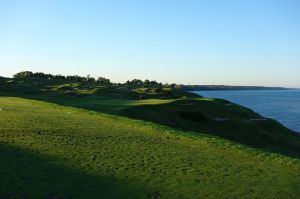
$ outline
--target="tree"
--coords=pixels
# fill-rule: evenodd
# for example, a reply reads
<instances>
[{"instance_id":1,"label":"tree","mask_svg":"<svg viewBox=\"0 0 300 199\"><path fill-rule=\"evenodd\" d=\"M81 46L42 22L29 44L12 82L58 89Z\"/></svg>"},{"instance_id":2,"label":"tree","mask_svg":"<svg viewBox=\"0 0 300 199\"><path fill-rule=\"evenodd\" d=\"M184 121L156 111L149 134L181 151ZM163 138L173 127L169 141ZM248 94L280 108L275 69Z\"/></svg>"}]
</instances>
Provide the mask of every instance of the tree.
<instances>
[{"instance_id":1,"label":"tree","mask_svg":"<svg viewBox=\"0 0 300 199\"><path fill-rule=\"evenodd\" d=\"M15 78L29 78L33 77L33 73L30 71L23 71L18 73L17 73L14 75L12 76Z\"/></svg>"},{"instance_id":2,"label":"tree","mask_svg":"<svg viewBox=\"0 0 300 199\"><path fill-rule=\"evenodd\" d=\"M41 72L37 72L33 74L33 77L39 79L53 79L54 76L50 74L46 74Z\"/></svg>"},{"instance_id":3,"label":"tree","mask_svg":"<svg viewBox=\"0 0 300 199\"><path fill-rule=\"evenodd\" d=\"M147 79L145 80L144 81L144 85L146 86L150 85L150 81Z\"/></svg>"},{"instance_id":4,"label":"tree","mask_svg":"<svg viewBox=\"0 0 300 199\"><path fill-rule=\"evenodd\" d=\"M176 85L177 84L174 83L170 84L170 88L175 89Z\"/></svg>"},{"instance_id":5,"label":"tree","mask_svg":"<svg viewBox=\"0 0 300 199\"><path fill-rule=\"evenodd\" d=\"M66 80L66 77L62 75L58 74L59 75L56 75L52 78L55 80Z\"/></svg>"},{"instance_id":6,"label":"tree","mask_svg":"<svg viewBox=\"0 0 300 199\"><path fill-rule=\"evenodd\" d=\"M135 85L143 85L143 81L138 79L132 79L134 80L130 81L130 84Z\"/></svg>"},{"instance_id":7,"label":"tree","mask_svg":"<svg viewBox=\"0 0 300 199\"><path fill-rule=\"evenodd\" d=\"M96 82L100 84L102 84L106 85L110 84L110 80L106 78L102 77L98 77Z\"/></svg>"},{"instance_id":8,"label":"tree","mask_svg":"<svg viewBox=\"0 0 300 199\"><path fill-rule=\"evenodd\" d=\"M88 82L91 76L89 75L87 75L86 79L87 77L87 80Z\"/></svg>"},{"instance_id":9,"label":"tree","mask_svg":"<svg viewBox=\"0 0 300 199\"><path fill-rule=\"evenodd\" d=\"M155 81L150 81L150 84L153 85L158 85L158 83L154 80Z\"/></svg>"},{"instance_id":10,"label":"tree","mask_svg":"<svg viewBox=\"0 0 300 199\"><path fill-rule=\"evenodd\" d=\"M88 77L90 78L86 81L90 82L94 82L92 83L96 82L95 78L93 77Z\"/></svg>"},{"instance_id":11,"label":"tree","mask_svg":"<svg viewBox=\"0 0 300 199\"><path fill-rule=\"evenodd\" d=\"M72 75L74 76L68 76L67 75L66 80L71 81L82 82L86 82L87 80L87 78L76 75Z\"/></svg>"}]
</instances>

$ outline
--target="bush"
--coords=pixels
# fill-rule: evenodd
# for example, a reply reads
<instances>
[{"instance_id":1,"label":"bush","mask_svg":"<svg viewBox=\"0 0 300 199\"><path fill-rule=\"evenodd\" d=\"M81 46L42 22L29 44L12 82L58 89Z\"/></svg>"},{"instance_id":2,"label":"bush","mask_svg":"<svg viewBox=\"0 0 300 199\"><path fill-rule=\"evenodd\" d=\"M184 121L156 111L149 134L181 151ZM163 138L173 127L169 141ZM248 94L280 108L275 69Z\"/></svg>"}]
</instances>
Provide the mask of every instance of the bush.
<instances>
[{"instance_id":1,"label":"bush","mask_svg":"<svg viewBox=\"0 0 300 199\"><path fill-rule=\"evenodd\" d=\"M18 73L17 73L14 75L12 76L15 78L28 78L33 77L33 73L30 71L23 71Z\"/></svg>"}]
</instances>

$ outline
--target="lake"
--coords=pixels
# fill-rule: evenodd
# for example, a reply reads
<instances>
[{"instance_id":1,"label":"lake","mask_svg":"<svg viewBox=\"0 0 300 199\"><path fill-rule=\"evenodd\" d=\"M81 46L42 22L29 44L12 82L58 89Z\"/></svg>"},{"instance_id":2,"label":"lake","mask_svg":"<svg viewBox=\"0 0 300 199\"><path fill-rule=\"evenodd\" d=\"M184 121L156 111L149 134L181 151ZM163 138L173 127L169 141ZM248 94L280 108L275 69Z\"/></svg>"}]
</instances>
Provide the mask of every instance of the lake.
<instances>
[{"instance_id":1,"label":"lake","mask_svg":"<svg viewBox=\"0 0 300 199\"><path fill-rule=\"evenodd\" d=\"M222 98L230 101L247 107L260 114L265 117L272 118L280 122L287 127L295 131L300 132L300 90L237 90L233 91L193 91L193 92L205 97L214 98Z\"/></svg>"}]
</instances>

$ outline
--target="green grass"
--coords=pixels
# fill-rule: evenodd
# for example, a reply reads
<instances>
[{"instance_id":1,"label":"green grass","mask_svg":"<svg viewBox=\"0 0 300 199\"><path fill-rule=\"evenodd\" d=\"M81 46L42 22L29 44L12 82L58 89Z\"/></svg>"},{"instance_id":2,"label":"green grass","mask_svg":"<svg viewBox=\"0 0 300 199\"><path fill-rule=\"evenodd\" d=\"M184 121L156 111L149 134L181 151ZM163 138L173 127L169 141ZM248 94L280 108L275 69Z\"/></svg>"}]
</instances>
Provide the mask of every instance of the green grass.
<instances>
[{"instance_id":1,"label":"green grass","mask_svg":"<svg viewBox=\"0 0 300 199\"><path fill-rule=\"evenodd\" d=\"M229 102L225 100L218 99L196 98L189 98L185 99L176 99L167 103L155 104L146 104L142 106L127 106L120 110L120 114L127 117L148 121L168 126L182 130L211 134L247 145L253 147L267 149L276 152L297 157L300 157L300 136L273 120L265 118L249 109Z\"/></svg>"},{"instance_id":2,"label":"green grass","mask_svg":"<svg viewBox=\"0 0 300 199\"><path fill-rule=\"evenodd\" d=\"M0 95L5 96L13 96L55 103L66 106L76 107L108 114L122 116L156 123L181 130L188 131L211 134L247 145L251 147L260 148L287 155L300 158L300 136L273 120L264 118L251 110L246 108L229 102L225 100L202 98L194 94L183 92L179 90L167 88L160 89L156 88L131 88L124 85L103 85L85 82L76 82L33 79L5 79L0 79ZM163 90L168 90L167 94L163 94ZM141 94L143 100L136 100L139 99ZM157 89L161 91L156 93Z\"/></svg>"},{"instance_id":3,"label":"green grass","mask_svg":"<svg viewBox=\"0 0 300 199\"><path fill-rule=\"evenodd\" d=\"M251 147L260 148L287 155L300 158L300 136L271 119L264 118L251 110L224 100L203 98L192 93L182 92L181 90L168 88L131 88L125 85L116 84L108 85L103 85L95 83L62 81L37 79L5 79L0 79L0 96L13 96L55 103L66 106L76 107L108 114L122 116L156 123L178 129L180 130L211 134L247 145ZM143 100L139 100L141 95Z\"/></svg>"},{"instance_id":4,"label":"green grass","mask_svg":"<svg viewBox=\"0 0 300 199\"><path fill-rule=\"evenodd\" d=\"M116 116L43 102L25 99L6 97L0 97L0 155L0 198L168 198L297 198L300 194L300 160L272 153L251 149L233 142L210 135L199 133L186 132L147 122ZM155 100L148 103L156 103L160 102Z\"/></svg>"},{"instance_id":5,"label":"green grass","mask_svg":"<svg viewBox=\"0 0 300 199\"><path fill-rule=\"evenodd\" d=\"M12 79L0 78L0 140L0 198L153 198L297 198L300 194L300 137L274 120L264 118L251 110L224 100L203 98L196 95L168 88L161 89L153 88L130 88L123 85L103 85L87 83L31 79ZM143 100L139 100L141 94Z\"/></svg>"}]
</instances>

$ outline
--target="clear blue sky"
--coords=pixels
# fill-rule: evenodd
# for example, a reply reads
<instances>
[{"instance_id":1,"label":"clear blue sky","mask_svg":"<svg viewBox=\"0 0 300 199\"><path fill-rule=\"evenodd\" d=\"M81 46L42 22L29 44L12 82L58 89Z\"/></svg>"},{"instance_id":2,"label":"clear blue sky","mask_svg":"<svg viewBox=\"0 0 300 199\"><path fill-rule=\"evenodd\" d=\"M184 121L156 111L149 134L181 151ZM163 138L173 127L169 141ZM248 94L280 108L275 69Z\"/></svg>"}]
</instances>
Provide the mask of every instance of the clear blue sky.
<instances>
[{"instance_id":1,"label":"clear blue sky","mask_svg":"<svg viewBox=\"0 0 300 199\"><path fill-rule=\"evenodd\" d=\"M300 0L294 0L183 0L138 0L134 1L120 0L91 1L85 0L79 1L45 0L27 1L0 0L0 76L11 76L18 71L27 70L58 74L73 74L99 76L105 76L116 82L123 82L129 79L137 78L144 79L153 79L163 82L193 84L219 84L279 86L300 87Z\"/></svg>"}]
</instances>

